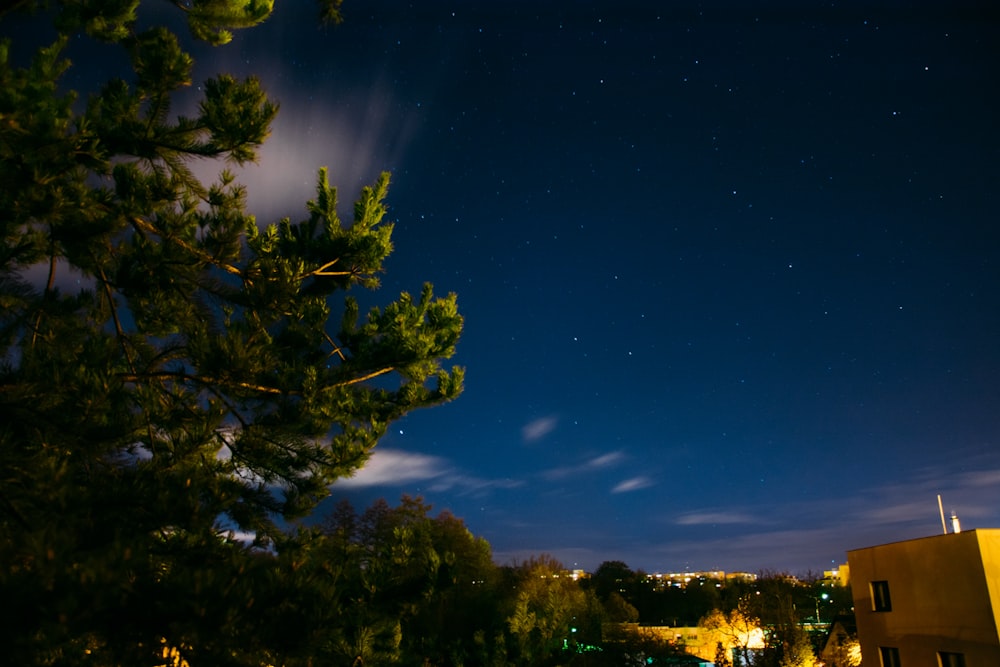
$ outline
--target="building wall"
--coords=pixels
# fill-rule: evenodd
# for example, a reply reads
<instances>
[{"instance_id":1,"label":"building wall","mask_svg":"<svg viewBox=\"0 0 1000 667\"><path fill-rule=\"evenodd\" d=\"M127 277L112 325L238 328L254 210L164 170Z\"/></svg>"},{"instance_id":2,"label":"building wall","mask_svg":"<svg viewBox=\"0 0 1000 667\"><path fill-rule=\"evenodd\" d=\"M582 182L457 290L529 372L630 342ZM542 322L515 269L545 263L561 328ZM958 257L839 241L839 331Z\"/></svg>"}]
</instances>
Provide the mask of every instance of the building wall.
<instances>
[{"instance_id":1,"label":"building wall","mask_svg":"<svg viewBox=\"0 0 1000 667\"><path fill-rule=\"evenodd\" d=\"M1000 602L1000 530L991 529L941 535L849 551L848 555L857 623L864 665L874 667L882 666L879 646L898 647L901 667L939 667L938 651L963 653L966 667L1000 666L1000 643L997 614ZM874 611L871 585L873 581L888 581L891 611Z\"/></svg>"},{"instance_id":2,"label":"building wall","mask_svg":"<svg viewBox=\"0 0 1000 667\"><path fill-rule=\"evenodd\" d=\"M731 656L734 649L760 650L764 647L764 630L757 626L747 627L744 632L737 629L709 629L698 626L642 626L637 623L604 623L602 627L602 635L605 640L624 641L631 637L642 638L671 643L710 664L715 657L718 643L722 644L724 650Z\"/></svg>"},{"instance_id":3,"label":"building wall","mask_svg":"<svg viewBox=\"0 0 1000 667\"><path fill-rule=\"evenodd\" d=\"M850 569L848 563L843 563L836 568L831 570L825 570L823 573L823 581L824 585L828 584L846 587L850 585Z\"/></svg>"}]
</instances>

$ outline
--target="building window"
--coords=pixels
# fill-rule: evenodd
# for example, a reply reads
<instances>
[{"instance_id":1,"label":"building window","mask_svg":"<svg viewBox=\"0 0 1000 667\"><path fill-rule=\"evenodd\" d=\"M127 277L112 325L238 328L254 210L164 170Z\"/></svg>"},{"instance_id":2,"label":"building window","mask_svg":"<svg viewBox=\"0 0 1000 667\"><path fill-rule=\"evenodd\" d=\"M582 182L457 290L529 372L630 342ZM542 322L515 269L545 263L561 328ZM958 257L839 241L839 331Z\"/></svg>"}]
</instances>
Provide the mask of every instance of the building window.
<instances>
[{"instance_id":1,"label":"building window","mask_svg":"<svg viewBox=\"0 0 1000 667\"><path fill-rule=\"evenodd\" d=\"M964 654L951 652L938 652L938 660L940 667L965 667Z\"/></svg>"},{"instance_id":2,"label":"building window","mask_svg":"<svg viewBox=\"0 0 1000 667\"><path fill-rule=\"evenodd\" d=\"M872 581L871 586L872 602L874 611L883 612L891 611L891 602L888 581Z\"/></svg>"},{"instance_id":3,"label":"building window","mask_svg":"<svg viewBox=\"0 0 1000 667\"><path fill-rule=\"evenodd\" d=\"M899 649L895 647L879 647L881 662L881 667L900 667Z\"/></svg>"}]
</instances>

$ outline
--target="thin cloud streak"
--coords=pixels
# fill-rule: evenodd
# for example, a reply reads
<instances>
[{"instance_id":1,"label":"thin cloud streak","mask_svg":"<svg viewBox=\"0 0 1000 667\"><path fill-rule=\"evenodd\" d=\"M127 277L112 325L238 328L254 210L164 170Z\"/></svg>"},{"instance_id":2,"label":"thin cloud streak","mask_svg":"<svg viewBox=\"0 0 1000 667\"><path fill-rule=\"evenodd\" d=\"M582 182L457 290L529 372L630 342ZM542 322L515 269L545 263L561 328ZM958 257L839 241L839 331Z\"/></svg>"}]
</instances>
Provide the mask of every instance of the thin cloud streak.
<instances>
[{"instance_id":1,"label":"thin cloud streak","mask_svg":"<svg viewBox=\"0 0 1000 667\"><path fill-rule=\"evenodd\" d=\"M367 463L352 476L338 480L332 486L338 490L353 490L377 487L395 487L422 484L427 485L429 491L436 492L458 491L460 495L486 493L492 490L516 488L524 484L520 479L489 479L466 474L460 471L447 460L441 457L387 448L377 448Z\"/></svg>"},{"instance_id":2,"label":"thin cloud streak","mask_svg":"<svg viewBox=\"0 0 1000 667\"><path fill-rule=\"evenodd\" d=\"M543 438L553 431L554 431L558 424L558 418L554 416L547 416L533 420L522 427L521 432L524 443L533 443Z\"/></svg>"},{"instance_id":3,"label":"thin cloud streak","mask_svg":"<svg viewBox=\"0 0 1000 667\"><path fill-rule=\"evenodd\" d=\"M681 515L675 522L678 525L686 526L728 524L752 524L761 523L758 517L742 512L734 511L706 511L702 512L694 512Z\"/></svg>"},{"instance_id":4,"label":"thin cloud streak","mask_svg":"<svg viewBox=\"0 0 1000 667\"><path fill-rule=\"evenodd\" d=\"M647 488L654 485L653 479L643 476L639 476L621 481L611 489L611 493L616 494L632 492Z\"/></svg>"},{"instance_id":5,"label":"thin cloud streak","mask_svg":"<svg viewBox=\"0 0 1000 667\"><path fill-rule=\"evenodd\" d=\"M608 469L619 465L625 458L624 452L619 451L614 451L591 458L577 465L554 468L546 471L541 474L543 478L551 480L557 479L561 479Z\"/></svg>"},{"instance_id":6,"label":"thin cloud streak","mask_svg":"<svg viewBox=\"0 0 1000 667\"><path fill-rule=\"evenodd\" d=\"M341 488L361 488L375 486L392 486L438 478L448 473L451 469L450 465L442 458L428 455L411 453L390 449L377 449L365 465L351 476L337 481L335 485Z\"/></svg>"},{"instance_id":7,"label":"thin cloud streak","mask_svg":"<svg viewBox=\"0 0 1000 667\"><path fill-rule=\"evenodd\" d=\"M248 211L256 215L259 226L275 223L287 215L294 222L306 217L306 201L315 198L317 173L320 167L328 166L330 184L338 189L338 211L345 223L350 223L353 202L363 186L373 183L382 171L394 171L403 161L420 125L420 113L404 114L402 123L392 112L401 105L388 81L377 80L366 89L339 90L336 99L320 90L308 104L282 104L271 128L271 135L259 150L259 164L233 165L214 160L191 163L195 175L207 182L213 182L223 167L228 168L247 189ZM294 100L302 95L287 87L280 66L260 74L271 101Z\"/></svg>"},{"instance_id":8,"label":"thin cloud streak","mask_svg":"<svg viewBox=\"0 0 1000 667\"><path fill-rule=\"evenodd\" d=\"M992 470L979 470L966 473L963 477L964 484L973 487L1000 487L1000 469Z\"/></svg>"},{"instance_id":9,"label":"thin cloud streak","mask_svg":"<svg viewBox=\"0 0 1000 667\"><path fill-rule=\"evenodd\" d=\"M972 473L963 471L920 470L889 485L872 485L843 498L804 499L797 504L777 507L770 504L739 502L686 508L667 498L660 499L667 511L650 513L646 520L650 540L629 541L609 524L595 524L592 517L568 522L561 540L545 531L543 521L510 516L511 525L519 520L518 540L495 544L494 556L500 562L523 560L540 553L548 553L570 567L581 562L591 568L604 561L620 559L633 568L653 572L715 569L752 572L773 571L807 574L804 567L814 573L846 562L848 550L937 534L941 531L935 493L942 492L948 512L952 501L966 529L975 528L975 517L991 517L1000 498L1000 485L985 483L998 475L996 470L985 469ZM587 461L616 460L608 454ZM586 463L572 469L584 470Z\"/></svg>"}]
</instances>

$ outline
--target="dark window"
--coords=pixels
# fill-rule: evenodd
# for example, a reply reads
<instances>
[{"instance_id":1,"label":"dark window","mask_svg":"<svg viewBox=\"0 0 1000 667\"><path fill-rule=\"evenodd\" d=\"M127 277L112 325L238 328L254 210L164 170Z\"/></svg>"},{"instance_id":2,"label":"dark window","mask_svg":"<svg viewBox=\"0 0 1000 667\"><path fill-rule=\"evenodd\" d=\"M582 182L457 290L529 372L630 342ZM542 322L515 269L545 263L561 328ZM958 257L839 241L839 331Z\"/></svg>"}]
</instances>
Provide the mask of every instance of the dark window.
<instances>
[{"instance_id":1,"label":"dark window","mask_svg":"<svg viewBox=\"0 0 1000 667\"><path fill-rule=\"evenodd\" d=\"M965 667L964 654L951 652L938 652L939 665L942 667Z\"/></svg>"},{"instance_id":2,"label":"dark window","mask_svg":"<svg viewBox=\"0 0 1000 667\"><path fill-rule=\"evenodd\" d=\"M881 662L881 667L900 667L899 649L895 647L879 647Z\"/></svg>"},{"instance_id":3,"label":"dark window","mask_svg":"<svg viewBox=\"0 0 1000 667\"><path fill-rule=\"evenodd\" d=\"M871 587L873 610L883 612L891 611L891 602L888 581L871 581Z\"/></svg>"}]
</instances>

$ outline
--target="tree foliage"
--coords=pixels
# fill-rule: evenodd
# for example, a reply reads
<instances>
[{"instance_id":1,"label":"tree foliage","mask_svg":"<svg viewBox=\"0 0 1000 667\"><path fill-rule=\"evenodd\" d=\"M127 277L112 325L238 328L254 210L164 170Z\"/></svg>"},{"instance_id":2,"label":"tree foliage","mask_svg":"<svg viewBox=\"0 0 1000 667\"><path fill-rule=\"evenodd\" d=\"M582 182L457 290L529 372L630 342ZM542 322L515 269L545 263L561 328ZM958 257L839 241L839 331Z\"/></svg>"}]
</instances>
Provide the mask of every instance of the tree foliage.
<instances>
[{"instance_id":1,"label":"tree foliage","mask_svg":"<svg viewBox=\"0 0 1000 667\"><path fill-rule=\"evenodd\" d=\"M632 598L637 582L637 576L625 562L616 560L617 561L605 561L600 564L590 578L590 585L594 588L597 595L601 600L606 600L611 593L618 593L628 598Z\"/></svg>"},{"instance_id":2,"label":"tree foliage","mask_svg":"<svg viewBox=\"0 0 1000 667\"><path fill-rule=\"evenodd\" d=\"M364 314L347 290L375 287L391 245L392 225L385 221L388 174L362 190L349 223L337 217L337 194L322 168L305 219L261 225L246 211L246 192L225 165L253 162L278 110L256 79L220 74L202 83L203 96L193 117L173 115L170 102L191 82L192 58L166 26L136 27L137 0L66 0L60 3L20 2L12 8L49 12L57 37L41 47L9 39L0 43L0 387L0 588L6 601L31 600L2 626L6 656L18 664L158 664L165 644L192 664L294 664L319 637L338 567L315 557L327 543L309 532L284 533L282 522L305 515L328 493L328 483L360 467L390 422L414 409L449 401L462 390L462 369L443 370L440 361L452 355L463 324L453 295L438 299L429 287ZM219 45L270 15L272 0L198 0L173 3L185 14L192 38ZM81 34L112 44L132 67L130 76L110 80L84 99L65 85L69 36ZM189 168L193 158L217 162L218 180L203 184ZM339 20L339 2L325 1L319 11L329 21ZM11 21L9 5L0 21Z\"/></svg>"},{"instance_id":3,"label":"tree foliage","mask_svg":"<svg viewBox=\"0 0 1000 667\"><path fill-rule=\"evenodd\" d=\"M507 621L514 645L513 655L517 664L542 664L563 646L575 640L578 627L588 609L587 595L573 579L569 577L561 563L549 556L544 556L530 559L516 570L517 583L516 592Z\"/></svg>"},{"instance_id":4,"label":"tree foliage","mask_svg":"<svg viewBox=\"0 0 1000 667\"><path fill-rule=\"evenodd\" d=\"M475 639L478 632L483 637L496 631L498 568L493 564L489 544L471 534L462 521L445 511L432 518L428 515L431 508L420 499L405 496L395 509L380 499L359 515L346 500L336 507L321 528L326 541L326 562L337 564L337 598L334 605L339 615L328 625L339 635L333 655L347 665L358 659L364 664L384 664L397 661L407 664L476 664L475 658L484 652Z\"/></svg>"},{"instance_id":5,"label":"tree foliage","mask_svg":"<svg viewBox=\"0 0 1000 667\"><path fill-rule=\"evenodd\" d=\"M710 641L723 649L725 653L733 655L733 664L747 666L755 664L753 658L755 650L763 648L763 635L758 617L754 615L748 603L742 602L738 607L727 612L716 609L712 611L701 620L699 625L705 632Z\"/></svg>"}]
</instances>

